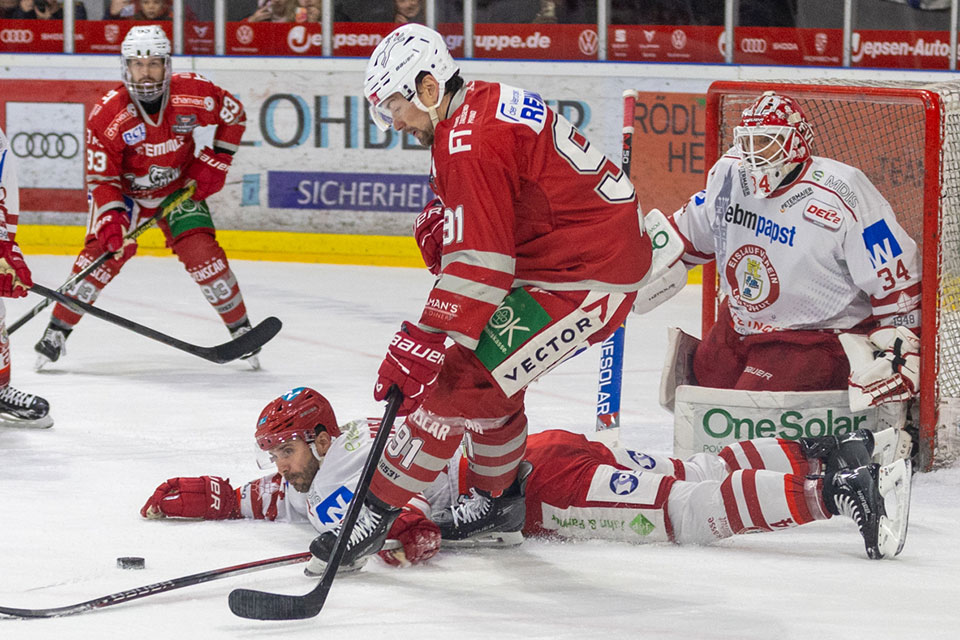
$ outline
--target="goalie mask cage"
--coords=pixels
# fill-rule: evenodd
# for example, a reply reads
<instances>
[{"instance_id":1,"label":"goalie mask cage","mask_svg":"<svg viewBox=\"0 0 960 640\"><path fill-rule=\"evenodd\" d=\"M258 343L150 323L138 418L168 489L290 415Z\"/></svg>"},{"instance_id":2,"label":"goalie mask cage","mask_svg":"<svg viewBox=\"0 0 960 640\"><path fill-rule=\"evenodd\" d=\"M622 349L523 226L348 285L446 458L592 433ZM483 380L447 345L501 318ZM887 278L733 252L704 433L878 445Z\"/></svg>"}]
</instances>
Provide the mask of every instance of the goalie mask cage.
<instances>
[{"instance_id":1,"label":"goalie mask cage","mask_svg":"<svg viewBox=\"0 0 960 640\"><path fill-rule=\"evenodd\" d=\"M939 83L818 80L798 83L774 82L714 82L709 89L706 119L705 161L709 167L732 145L732 130L739 122L742 111L764 91L773 89L798 100L814 131L813 153L849 164L862 170L890 203L900 223L917 243L922 255L922 291L921 368L919 400L908 418L918 427L920 466L925 470L952 462L960 452L958 424L960 417L960 82ZM713 325L716 313L718 293L715 264L711 262L704 271L703 304L703 332Z\"/></svg>"}]
</instances>

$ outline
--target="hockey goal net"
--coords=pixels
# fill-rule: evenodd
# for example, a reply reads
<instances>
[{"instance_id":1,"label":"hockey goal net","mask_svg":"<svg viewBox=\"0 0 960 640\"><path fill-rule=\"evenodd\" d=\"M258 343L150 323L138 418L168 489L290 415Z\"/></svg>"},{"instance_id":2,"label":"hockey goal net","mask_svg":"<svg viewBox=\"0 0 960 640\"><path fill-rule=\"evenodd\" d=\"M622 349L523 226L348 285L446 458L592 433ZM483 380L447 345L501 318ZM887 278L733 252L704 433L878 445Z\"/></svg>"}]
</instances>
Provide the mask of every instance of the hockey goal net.
<instances>
[{"instance_id":1,"label":"hockey goal net","mask_svg":"<svg viewBox=\"0 0 960 640\"><path fill-rule=\"evenodd\" d=\"M798 99L814 130L814 154L829 157L862 169L893 207L900 223L922 249L922 270L921 392L910 418L920 435L920 462L923 469L949 464L960 455L960 83L862 82L823 80L809 83L759 82L713 82L708 93L705 150L707 167L732 145L732 129L738 124L741 112L764 91L773 89ZM704 272L703 328L705 332L714 322L717 301L716 276L712 263Z\"/></svg>"}]
</instances>

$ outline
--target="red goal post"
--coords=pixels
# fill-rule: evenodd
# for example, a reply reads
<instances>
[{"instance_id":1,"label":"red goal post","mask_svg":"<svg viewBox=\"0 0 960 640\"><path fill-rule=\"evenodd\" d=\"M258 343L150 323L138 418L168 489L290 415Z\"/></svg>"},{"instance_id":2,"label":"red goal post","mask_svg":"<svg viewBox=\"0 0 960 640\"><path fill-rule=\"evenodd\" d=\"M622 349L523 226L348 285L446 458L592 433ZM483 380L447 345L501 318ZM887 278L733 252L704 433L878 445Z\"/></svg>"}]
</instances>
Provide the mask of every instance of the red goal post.
<instances>
[{"instance_id":1,"label":"red goal post","mask_svg":"<svg viewBox=\"0 0 960 640\"><path fill-rule=\"evenodd\" d=\"M921 390L917 410L910 412L920 434L920 464L924 470L950 463L960 452L960 279L960 82L939 83L851 81L833 79L795 82L714 82L708 91L706 121L705 163L709 168L732 144L732 131L744 109L763 91L774 89L798 100L814 130L813 154L832 158L861 169L891 204L901 224L922 250ZM703 304L703 332L714 323L717 299L715 266L711 263L704 271Z\"/></svg>"}]
</instances>

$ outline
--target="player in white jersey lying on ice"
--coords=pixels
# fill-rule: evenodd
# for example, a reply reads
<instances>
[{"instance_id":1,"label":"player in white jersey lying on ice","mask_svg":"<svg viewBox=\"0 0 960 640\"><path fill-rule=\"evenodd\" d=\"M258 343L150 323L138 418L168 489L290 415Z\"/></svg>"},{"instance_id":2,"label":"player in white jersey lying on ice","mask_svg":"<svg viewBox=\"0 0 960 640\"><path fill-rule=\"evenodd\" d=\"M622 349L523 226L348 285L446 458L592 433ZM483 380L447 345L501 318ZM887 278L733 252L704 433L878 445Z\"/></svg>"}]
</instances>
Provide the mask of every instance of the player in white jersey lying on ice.
<instances>
[{"instance_id":1,"label":"player in white jersey lying on ice","mask_svg":"<svg viewBox=\"0 0 960 640\"><path fill-rule=\"evenodd\" d=\"M693 353L693 373L699 386L750 391L817 391L849 388L850 408L855 411L886 402L903 401L915 394L918 386L921 269L916 244L897 221L891 206L860 169L812 153L813 131L796 100L767 91L745 110L734 132L735 145L710 169L705 186L671 217L684 242L683 263L689 268L715 259L723 298L717 321Z\"/></svg>"},{"instance_id":2,"label":"player in white jersey lying on ice","mask_svg":"<svg viewBox=\"0 0 960 640\"><path fill-rule=\"evenodd\" d=\"M909 506L910 462L901 458L908 452L892 429L875 434L865 430L842 435L792 440L766 438L740 442L723 449L719 456L701 453L685 461L592 442L578 434L556 429L531 435L517 482L503 494L507 512L519 517L504 520L499 528L443 541L444 546L489 546L518 544L524 535L705 544L737 534L782 529L845 514L856 520L871 559L896 555L904 544ZM181 517L210 519L249 518L311 523L318 532L330 531L345 514L378 421L359 420L337 427L332 408L318 392L300 387L271 402L261 414L255 437L268 462L277 465L278 472L235 489L220 477L172 478L161 484L140 511L146 518ZM423 494L415 496L392 527L381 557L391 564L417 563L435 555L440 545L440 528L422 515L427 513L449 533L451 523L468 522L482 512L474 505L481 497L466 485L466 456L456 455ZM316 557L311 565L318 574L323 565ZM854 471L865 466L874 472L863 475Z\"/></svg>"}]
</instances>

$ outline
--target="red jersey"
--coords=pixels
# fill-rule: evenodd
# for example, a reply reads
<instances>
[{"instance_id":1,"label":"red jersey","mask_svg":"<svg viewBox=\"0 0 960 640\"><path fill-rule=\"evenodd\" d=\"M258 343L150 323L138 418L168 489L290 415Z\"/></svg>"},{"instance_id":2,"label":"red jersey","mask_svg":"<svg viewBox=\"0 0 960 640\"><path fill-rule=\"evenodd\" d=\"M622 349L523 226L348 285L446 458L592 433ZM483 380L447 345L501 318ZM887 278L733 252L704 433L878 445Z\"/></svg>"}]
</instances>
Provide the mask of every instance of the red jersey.
<instances>
[{"instance_id":1,"label":"red jersey","mask_svg":"<svg viewBox=\"0 0 960 640\"><path fill-rule=\"evenodd\" d=\"M432 150L432 182L445 207L442 272L428 300L419 323L444 332L469 349L475 348L482 329L505 296L514 288L529 285L556 291L589 290L627 293L636 291L650 264L651 245L644 233L635 191L627 175L563 117L545 105L540 95L498 83L472 82L454 98L452 114L437 125Z\"/></svg>"},{"instance_id":2,"label":"red jersey","mask_svg":"<svg viewBox=\"0 0 960 640\"><path fill-rule=\"evenodd\" d=\"M195 144L192 132L198 126L216 125L214 146L236 152L245 127L245 113L240 102L223 89L199 75L191 73L172 74L167 103L157 124L157 115L145 117L123 86L108 92L92 110L87 122L87 181L91 205L91 225L106 210L124 207L123 196L128 196L147 208L157 207L164 197L184 187L183 170L195 158Z\"/></svg>"}]
</instances>

